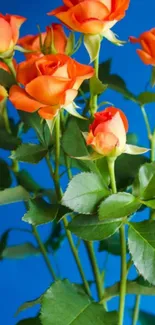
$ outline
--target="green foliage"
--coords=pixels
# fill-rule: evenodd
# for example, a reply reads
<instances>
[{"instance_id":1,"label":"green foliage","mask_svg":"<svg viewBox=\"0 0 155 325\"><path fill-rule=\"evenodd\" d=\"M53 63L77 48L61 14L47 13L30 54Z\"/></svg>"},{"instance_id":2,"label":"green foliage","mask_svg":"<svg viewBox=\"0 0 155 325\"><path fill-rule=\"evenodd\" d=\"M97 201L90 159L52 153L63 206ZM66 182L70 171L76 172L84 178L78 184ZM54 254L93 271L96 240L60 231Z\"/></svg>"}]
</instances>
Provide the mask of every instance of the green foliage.
<instances>
[{"instance_id":1,"label":"green foliage","mask_svg":"<svg viewBox=\"0 0 155 325\"><path fill-rule=\"evenodd\" d=\"M140 168L138 178L137 178L133 188L133 192L143 200L149 200L155 197L155 164L154 162L152 163L148 163L144 165Z\"/></svg>"},{"instance_id":2,"label":"green foliage","mask_svg":"<svg viewBox=\"0 0 155 325\"><path fill-rule=\"evenodd\" d=\"M31 163L35 164L37 163L45 157L48 151L49 150L45 147L39 144L25 143L22 144L15 150L11 156L11 158L18 161Z\"/></svg>"},{"instance_id":3,"label":"green foliage","mask_svg":"<svg viewBox=\"0 0 155 325\"><path fill-rule=\"evenodd\" d=\"M149 220L150 221L145 221L138 223L130 223L129 228L128 240L129 250L132 257L132 259L139 273L148 281L152 284L155 285L155 221Z\"/></svg>"},{"instance_id":4,"label":"green foliage","mask_svg":"<svg viewBox=\"0 0 155 325\"><path fill-rule=\"evenodd\" d=\"M141 204L137 198L136 198L132 195L128 193L123 192L119 192L119 193L111 195L102 202L99 208L99 219L101 220L105 220L106 218L110 218L114 219L126 217L135 212L140 208Z\"/></svg>"},{"instance_id":5,"label":"green foliage","mask_svg":"<svg viewBox=\"0 0 155 325\"><path fill-rule=\"evenodd\" d=\"M29 208L28 212L23 216L22 220L28 223L36 226L47 223L53 221L56 217L58 210L58 205L54 204L50 204L45 201L44 199L40 198L35 198L37 199L33 199L29 200L28 204Z\"/></svg>"},{"instance_id":6,"label":"green foliage","mask_svg":"<svg viewBox=\"0 0 155 325\"><path fill-rule=\"evenodd\" d=\"M33 318L25 319L20 321L15 325L41 325L41 321L40 321L39 317L35 317L37 318Z\"/></svg>"},{"instance_id":7,"label":"green foliage","mask_svg":"<svg viewBox=\"0 0 155 325\"><path fill-rule=\"evenodd\" d=\"M15 79L12 75L12 74L6 71L5 70L0 68L0 84L5 88L9 90L9 89L12 85L16 84L16 80Z\"/></svg>"},{"instance_id":8,"label":"green foliage","mask_svg":"<svg viewBox=\"0 0 155 325\"><path fill-rule=\"evenodd\" d=\"M42 299L41 314L41 321L42 325L77 325L91 325L96 323L97 320L97 325L117 325L117 313L114 312L108 313L104 310L103 306L91 301L88 297L84 292L78 291L76 287L65 280L66 281L58 281L53 284L44 295Z\"/></svg>"},{"instance_id":9,"label":"green foliage","mask_svg":"<svg viewBox=\"0 0 155 325\"><path fill-rule=\"evenodd\" d=\"M108 85L104 84L95 76L93 76L90 81L90 89L91 95L97 95L101 94L107 89Z\"/></svg>"},{"instance_id":10,"label":"green foliage","mask_svg":"<svg viewBox=\"0 0 155 325\"><path fill-rule=\"evenodd\" d=\"M8 188L2 191L0 191L0 205L8 204L16 202L26 201L29 200L30 196L28 192L21 186L20 185L12 188Z\"/></svg>"},{"instance_id":11,"label":"green foliage","mask_svg":"<svg viewBox=\"0 0 155 325\"><path fill-rule=\"evenodd\" d=\"M152 89L155 85L155 68L153 65L152 67L152 71L150 83L151 83Z\"/></svg>"},{"instance_id":12,"label":"green foliage","mask_svg":"<svg viewBox=\"0 0 155 325\"><path fill-rule=\"evenodd\" d=\"M42 296L36 299L31 301L28 301L22 304L18 309L15 314L15 317L17 317L19 313L29 308L31 308L39 304L41 304L41 302Z\"/></svg>"},{"instance_id":13,"label":"green foliage","mask_svg":"<svg viewBox=\"0 0 155 325\"><path fill-rule=\"evenodd\" d=\"M48 238L45 243L45 245L46 249L50 252L51 250L55 252L59 249L64 240L65 236L63 232L62 231L62 226L60 222L58 223L57 223L54 221L52 225L52 229Z\"/></svg>"},{"instance_id":14,"label":"green foliage","mask_svg":"<svg viewBox=\"0 0 155 325\"><path fill-rule=\"evenodd\" d=\"M88 241L94 241L99 240L99 241L107 238L111 236L119 229L122 224L122 220L114 221L116 220L100 221L98 220L97 216L93 215L77 215L69 224L68 229L76 235L81 238Z\"/></svg>"},{"instance_id":15,"label":"green foliage","mask_svg":"<svg viewBox=\"0 0 155 325\"><path fill-rule=\"evenodd\" d=\"M100 46L101 38L99 34L94 35L90 34L85 34L84 37L84 44L86 48L90 58L90 62L93 62L96 58L98 55L100 48Z\"/></svg>"},{"instance_id":16,"label":"green foliage","mask_svg":"<svg viewBox=\"0 0 155 325\"><path fill-rule=\"evenodd\" d=\"M139 316L139 321L141 325L154 325L155 323L155 315L147 313L148 312L140 311Z\"/></svg>"},{"instance_id":17,"label":"green foliage","mask_svg":"<svg viewBox=\"0 0 155 325\"><path fill-rule=\"evenodd\" d=\"M117 232L115 232L112 236L106 239L102 240L99 244L99 252L107 251L109 253L113 255L120 256L121 254L121 249L119 233ZM116 221L115 222L116 224ZM126 248L127 250L127 247Z\"/></svg>"},{"instance_id":18,"label":"green foliage","mask_svg":"<svg viewBox=\"0 0 155 325\"><path fill-rule=\"evenodd\" d=\"M39 113L30 113L22 111L19 111L19 114L21 119L27 127L32 128L34 129L37 135L39 140L45 148L46 147L50 147L52 142L51 136L50 133L49 128L46 122L42 120L38 114Z\"/></svg>"},{"instance_id":19,"label":"green foliage","mask_svg":"<svg viewBox=\"0 0 155 325\"><path fill-rule=\"evenodd\" d=\"M145 92L141 93L138 97L138 101L139 101L141 105L149 104L150 103L154 103L155 101L155 93L149 92Z\"/></svg>"},{"instance_id":20,"label":"green foliage","mask_svg":"<svg viewBox=\"0 0 155 325\"><path fill-rule=\"evenodd\" d=\"M125 189L130 185L132 184L141 166L148 161L148 160L149 159L144 156L134 156L123 154L117 158L116 163L115 171L116 173L116 179L118 191L120 189ZM131 167L132 165L132 169Z\"/></svg>"},{"instance_id":21,"label":"green foliage","mask_svg":"<svg viewBox=\"0 0 155 325\"><path fill-rule=\"evenodd\" d=\"M77 175L70 181L70 182L68 187L62 199L62 204L68 207L74 211L77 212L81 213L86 214L92 213L97 210L97 204L98 204L100 200L109 195L109 191L102 179L99 175L92 173L82 173Z\"/></svg>"},{"instance_id":22,"label":"green foliage","mask_svg":"<svg viewBox=\"0 0 155 325\"><path fill-rule=\"evenodd\" d=\"M39 248L37 248L32 244L30 242L26 242L26 243L18 245L9 246L4 249L2 255L3 258L14 259L20 259L27 258L31 256L36 256L40 254L40 252Z\"/></svg>"},{"instance_id":23,"label":"green foliage","mask_svg":"<svg viewBox=\"0 0 155 325\"><path fill-rule=\"evenodd\" d=\"M0 189L2 190L11 186L12 181L11 174L9 168L9 167L6 162L2 159L0 159Z\"/></svg>"},{"instance_id":24,"label":"green foliage","mask_svg":"<svg viewBox=\"0 0 155 325\"><path fill-rule=\"evenodd\" d=\"M14 150L21 144L21 140L18 138L14 136L9 133L4 129L2 129L4 128L0 129L0 148L7 150Z\"/></svg>"},{"instance_id":25,"label":"green foliage","mask_svg":"<svg viewBox=\"0 0 155 325\"><path fill-rule=\"evenodd\" d=\"M23 169L21 170L20 171L16 173L17 180L19 185L23 186L28 192L32 192L36 193L40 191L41 191L41 186L37 183L36 183L32 177L26 170Z\"/></svg>"}]
</instances>

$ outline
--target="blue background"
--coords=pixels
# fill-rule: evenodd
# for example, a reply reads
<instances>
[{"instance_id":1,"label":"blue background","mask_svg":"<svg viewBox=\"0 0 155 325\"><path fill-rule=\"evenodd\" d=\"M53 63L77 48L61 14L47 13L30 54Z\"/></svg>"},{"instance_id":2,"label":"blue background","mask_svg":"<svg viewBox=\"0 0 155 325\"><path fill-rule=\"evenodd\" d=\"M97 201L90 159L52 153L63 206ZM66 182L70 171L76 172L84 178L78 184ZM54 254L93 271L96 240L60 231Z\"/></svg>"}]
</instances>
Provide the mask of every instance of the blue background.
<instances>
[{"instance_id":1,"label":"blue background","mask_svg":"<svg viewBox=\"0 0 155 325\"><path fill-rule=\"evenodd\" d=\"M36 314L36 308L22 312L17 318L14 318L14 314L19 306L26 301L34 299L44 292L50 285L51 281L51 277L45 265L42 256L30 257L23 259L6 259L0 262L0 324L5 325L14 325L19 320ZM113 59L112 68L113 73L117 73L125 79L128 87L132 91L137 94L143 91L150 77L151 68L146 66L142 63L137 55L135 46L128 43L122 47L115 46L108 41L104 41L102 45L101 56L101 61L111 58ZM28 34L37 33L36 24L40 24L41 30L44 31L45 27L55 20L45 14L62 3L60 0L55 1L43 0L23 1L15 0L13 1L2 1L0 7L2 13L18 14L27 17L28 19L21 29L21 36ZM113 29L119 36L121 40L127 40L130 35L137 36L144 31L154 27L155 4L154 0L131 0L131 5L124 20L118 23ZM134 103L124 100L120 94L108 90L102 99L112 102L116 106L124 110L128 118L130 127L129 132L137 132L139 139L139 144L148 145L145 125L139 108ZM65 240L61 248L55 257L49 256L53 265L58 264L62 276L73 282L80 282L80 277L68 245L67 240ZM28 225L21 221L24 211L23 204L14 204L0 207L0 234L9 228L16 227L25 229L29 229ZM43 161L36 166L23 164L22 167L26 167L33 175L36 180L45 187L49 188L52 186L47 168ZM118 281L120 272L119 268L120 262L119 258L109 256L107 266L106 284L111 285ZM9 245L21 244L26 241L37 244L30 234L20 233L14 230L9 237ZM150 312L154 311L155 298L146 297L142 297L141 302L142 309ZM80 247L80 255L83 261L86 274L91 281L92 275L84 248ZM83 48L78 51L78 60L84 63L88 63L89 59L86 52ZM155 116L155 111L153 105L149 105L147 109L150 118L153 123ZM49 227L46 226L39 230L44 241L48 237ZM97 255L101 268L106 260L106 256L103 252ZM118 307L118 299L113 299L109 304L109 310L114 309ZM132 308L134 301L134 297L128 296L126 300L126 304L128 308ZM131 324L127 311L126 314L125 325ZM8 152L1 151L2 156L7 160ZM17 119L17 114L15 110L11 110L11 114ZM22 59L22 55L18 55L18 59ZM132 278L134 275L134 269L131 273ZM95 288L93 288L95 297Z\"/></svg>"}]
</instances>

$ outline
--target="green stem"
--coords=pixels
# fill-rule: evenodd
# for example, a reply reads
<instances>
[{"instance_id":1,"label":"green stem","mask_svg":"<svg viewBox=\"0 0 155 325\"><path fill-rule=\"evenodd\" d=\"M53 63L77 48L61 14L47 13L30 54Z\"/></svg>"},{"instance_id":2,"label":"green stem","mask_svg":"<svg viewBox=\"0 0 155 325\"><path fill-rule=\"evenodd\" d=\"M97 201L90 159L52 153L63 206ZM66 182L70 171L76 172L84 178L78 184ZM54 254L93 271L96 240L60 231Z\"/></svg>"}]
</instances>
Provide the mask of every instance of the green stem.
<instances>
[{"instance_id":1,"label":"green stem","mask_svg":"<svg viewBox=\"0 0 155 325\"><path fill-rule=\"evenodd\" d=\"M114 158L108 157L107 160L108 166L110 177L111 182L111 186L113 194L117 193L116 181L115 176L115 162L116 158Z\"/></svg>"},{"instance_id":2,"label":"green stem","mask_svg":"<svg viewBox=\"0 0 155 325\"><path fill-rule=\"evenodd\" d=\"M36 227L34 226L32 226L33 233L37 241L43 256L48 269L52 276L53 280L55 280L56 282L57 278L54 271L52 267L46 251L44 244L42 242Z\"/></svg>"},{"instance_id":3,"label":"green stem","mask_svg":"<svg viewBox=\"0 0 155 325\"><path fill-rule=\"evenodd\" d=\"M93 117L98 108L98 95L93 95L92 97L91 95L90 106L91 116ZM99 57L100 51L99 49L98 56L96 58L94 62L95 75L98 79L99 71Z\"/></svg>"},{"instance_id":4,"label":"green stem","mask_svg":"<svg viewBox=\"0 0 155 325\"><path fill-rule=\"evenodd\" d=\"M151 147L151 161L152 163L155 159L155 129L154 131L150 141Z\"/></svg>"},{"instance_id":5,"label":"green stem","mask_svg":"<svg viewBox=\"0 0 155 325\"><path fill-rule=\"evenodd\" d=\"M127 273L126 256L126 244L125 229L124 225L119 229L120 233L121 251L121 274L120 291L120 296L119 313L119 321L118 325L123 325L124 315L125 304L126 288L126 277Z\"/></svg>"},{"instance_id":6,"label":"green stem","mask_svg":"<svg viewBox=\"0 0 155 325\"><path fill-rule=\"evenodd\" d=\"M126 242L125 231L125 227L126 226L122 225L119 231L120 233L121 252L121 273L120 290L120 294L119 313L119 321L118 325L123 325L124 315L125 304L126 288L126 280L127 272L126 253ZM107 161L108 161L108 165L111 182L111 187L114 194L117 193L116 181L115 176L115 170L114 172L115 164L115 159L113 158L108 158Z\"/></svg>"},{"instance_id":7,"label":"green stem","mask_svg":"<svg viewBox=\"0 0 155 325\"><path fill-rule=\"evenodd\" d=\"M101 275L99 271L99 268L98 267L96 258L93 246L93 243L91 242L85 241L85 244L88 254L92 268L92 269L96 283L98 293L98 297L100 301L101 300L103 296L103 292L102 283Z\"/></svg>"},{"instance_id":8,"label":"green stem","mask_svg":"<svg viewBox=\"0 0 155 325\"><path fill-rule=\"evenodd\" d=\"M138 321L139 315L140 301L141 298L140 295L137 295L136 297L135 306L133 314L133 318L132 325L136 325Z\"/></svg>"},{"instance_id":9,"label":"green stem","mask_svg":"<svg viewBox=\"0 0 155 325\"><path fill-rule=\"evenodd\" d=\"M77 266L79 270L81 277L82 278L86 293L90 296L91 296L90 289L89 290L89 285L85 277L85 274L84 274L80 259L79 260L78 252L75 245L71 234L69 230L67 230L68 224L67 218L63 218L63 220L64 226L66 230L66 234L71 248L73 254L76 261Z\"/></svg>"},{"instance_id":10,"label":"green stem","mask_svg":"<svg viewBox=\"0 0 155 325\"><path fill-rule=\"evenodd\" d=\"M149 140L151 140L152 135L150 126L149 121L147 114L145 110L145 107L143 106L141 106L141 110L145 123L146 127Z\"/></svg>"},{"instance_id":11,"label":"green stem","mask_svg":"<svg viewBox=\"0 0 155 325\"><path fill-rule=\"evenodd\" d=\"M50 165L50 161L49 157L46 157L46 161L49 168L52 179L53 179L56 192L58 200L60 200L61 202L62 194L59 178L59 170L60 150L60 116L59 116L56 121L55 128L55 133L56 139L55 146L56 144L55 153L55 171L54 173L51 163ZM69 230L67 230L68 224L67 218L63 218L63 221L66 232L66 235L68 240L78 268L82 279L84 284L85 289L88 295L90 296L90 292L88 283L85 277L81 263L79 258L78 253L71 234Z\"/></svg>"},{"instance_id":12,"label":"green stem","mask_svg":"<svg viewBox=\"0 0 155 325\"><path fill-rule=\"evenodd\" d=\"M9 68L11 72L15 79L16 79L16 71L13 63L13 59L11 58L7 59L4 59L4 61Z\"/></svg>"}]
</instances>

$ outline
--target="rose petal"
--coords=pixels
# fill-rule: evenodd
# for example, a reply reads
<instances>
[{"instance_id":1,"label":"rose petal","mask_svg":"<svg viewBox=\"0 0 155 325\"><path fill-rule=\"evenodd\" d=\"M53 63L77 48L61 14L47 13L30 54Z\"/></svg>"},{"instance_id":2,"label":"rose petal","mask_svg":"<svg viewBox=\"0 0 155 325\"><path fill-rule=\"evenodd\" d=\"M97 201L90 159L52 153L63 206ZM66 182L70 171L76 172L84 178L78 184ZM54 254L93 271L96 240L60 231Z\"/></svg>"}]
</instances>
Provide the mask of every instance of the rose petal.
<instances>
[{"instance_id":1,"label":"rose petal","mask_svg":"<svg viewBox=\"0 0 155 325\"><path fill-rule=\"evenodd\" d=\"M10 19L10 24L12 31L12 37L15 45L17 43L19 36L19 30L21 26L26 20L26 18L19 16L11 15L13 16L9 15L8 15Z\"/></svg>"},{"instance_id":2,"label":"rose petal","mask_svg":"<svg viewBox=\"0 0 155 325\"><path fill-rule=\"evenodd\" d=\"M10 49L10 47L12 39L12 33L11 28L8 22L4 19L0 17L0 52L4 52Z\"/></svg>"},{"instance_id":3,"label":"rose petal","mask_svg":"<svg viewBox=\"0 0 155 325\"><path fill-rule=\"evenodd\" d=\"M42 118L46 119L51 120L56 116L59 111L59 107L57 106L46 106L41 108L40 108L38 112L38 113Z\"/></svg>"},{"instance_id":4,"label":"rose petal","mask_svg":"<svg viewBox=\"0 0 155 325\"><path fill-rule=\"evenodd\" d=\"M38 72L36 66L36 58L32 58L32 59L23 62L18 65L17 70L17 81L22 84L25 85L38 76Z\"/></svg>"},{"instance_id":5,"label":"rose petal","mask_svg":"<svg viewBox=\"0 0 155 325\"><path fill-rule=\"evenodd\" d=\"M118 111L120 115L124 125L124 127L127 133L128 131L128 121L125 115L122 110L119 109L112 106L107 108L106 107L105 112L109 112L114 116Z\"/></svg>"},{"instance_id":6,"label":"rose petal","mask_svg":"<svg viewBox=\"0 0 155 325\"><path fill-rule=\"evenodd\" d=\"M42 104L36 101L29 96L28 95L25 90L16 85L13 85L10 90L9 94L9 98L12 103L15 107L17 109L28 112L34 112L40 108L42 106L43 106Z\"/></svg>"},{"instance_id":7,"label":"rose petal","mask_svg":"<svg viewBox=\"0 0 155 325\"><path fill-rule=\"evenodd\" d=\"M145 64L150 65L154 65L155 63L155 58L153 58L148 54L144 51L140 49L137 49L136 51L140 57L141 59L144 63Z\"/></svg>"},{"instance_id":8,"label":"rose petal","mask_svg":"<svg viewBox=\"0 0 155 325\"><path fill-rule=\"evenodd\" d=\"M117 137L111 132L108 132L104 133L98 133L94 139L92 145L97 152L105 156L109 155L116 147L118 145L119 141Z\"/></svg>"},{"instance_id":9,"label":"rose petal","mask_svg":"<svg viewBox=\"0 0 155 325\"><path fill-rule=\"evenodd\" d=\"M50 76L39 76L26 85L26 91L27 93L38 101L41 102L46 105L50 106L59 104L60 100L60 96L67 90L69 84L68 80L63 80L59 78Z\"/></svg>"}]
</instances>

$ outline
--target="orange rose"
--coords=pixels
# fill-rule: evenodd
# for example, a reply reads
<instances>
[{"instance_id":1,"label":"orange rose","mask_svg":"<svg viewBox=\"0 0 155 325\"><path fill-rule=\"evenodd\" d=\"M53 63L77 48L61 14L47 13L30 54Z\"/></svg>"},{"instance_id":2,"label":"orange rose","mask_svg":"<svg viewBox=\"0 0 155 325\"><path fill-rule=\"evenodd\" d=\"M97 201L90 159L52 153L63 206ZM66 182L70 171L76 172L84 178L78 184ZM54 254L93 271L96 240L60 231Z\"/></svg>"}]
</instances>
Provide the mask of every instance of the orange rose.
<instances>
[{"instance_id":1,"label":"orange rose","mask_svg":"<svg viewBox=\"0 0 155 325\"><path fill-rule=\"evenodd\" d=\"M52 24L46 28L46 32L41 33L41 37L43 45L43 49L40 48L40 38L39 34L37 35L28 35L24 37L19 39L18 44L22 46L25 50L35 51L35 53L25 53L25 57L28 59L34 57L40 57L44 54L42 54L42 49L47 54L51 54L51 47L53 43L55 50L59 53L65 53L65 51L67 43L67 38L64 32L62 25L58 24Z\"/></svg>"},{"instance_id":2,"label":"orange rose","mask_svg":"<svg viewBox=\"0 0 155 325\"><path fill-rule=\"evenodd\" d=\"M139 38L131 37L129 38L132 44L133 43L140 43L142 49L137 49L137 52L144 64L151 65L155 65L155 28L152 29L141 34Z\"/></svg>"},{"instance_id":3,"label":"orange rose","mask_svg":"<svg viewBox=\"0 0 155 325\"><path fill-rule=\"evenodd\" d=\"M104 156L116 156L120 155L124 150L125 152L126 138L126 133L128 130L128 122L126 117L123 112L119 109L113 107L109 107L104 110L104 111L96 113L95 116L94 122L90 125L90 131L88 134L86 141L87 145L91 145L96 152Z\"/></svg>"},{"instance_id":4,"label":"orange rose","mask_svg":"<svg viewBox=\"0 0 155 325\"><path fill-rule=\"evenodd\" d=\"M7 54L9 56L12 54L14 47L18 40L19 36L19 30L21 26L26 19L26 18L20 16L10 15L5 15L0 14L0 56L5 55L6 58Z\"/></svg>"},{"instance_id":5,"label":"orange rose","mask_svg":"<svg viewBox=\"0 0 155 325\"><path fill-rule=\"evenodd\" d=\"M81 32L85 34L102 34L106 30L112 27L116 22L120 20L125 16L125 12L128 8L130 0L63 0L64 5L50 12L49 15L54 15L63 22L67 26L75 31Z\"/></svg>"},{"instance_id":6,"label":"orange rose","mask_svg":"<svg viewBox=\"0 0 155 325\"><path fill-rule=\"evenodd\" d=\"M67 106L74 100L78 93L78 89L84 80L92 77L94 73L94 69L92 67L85 65L79 63L64 54L57 54L55 55L47 55L37 59L33 58L23 63L19 64L17 71L17 81L25 86L25 90L19 86L15 85L11 87L9 97L11 101L17 109L29 112L34 112L38 110L39 115L46 119L51 119L56 116L60 108Z\"/></svg>"}]
</instances>

